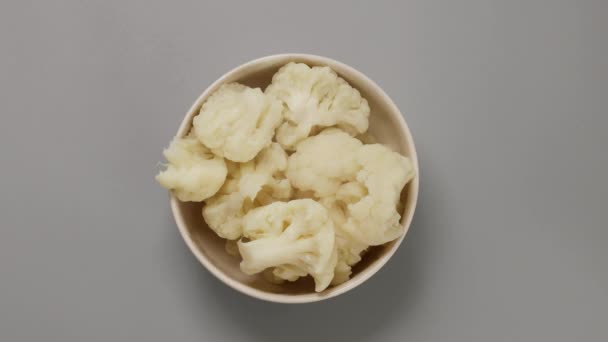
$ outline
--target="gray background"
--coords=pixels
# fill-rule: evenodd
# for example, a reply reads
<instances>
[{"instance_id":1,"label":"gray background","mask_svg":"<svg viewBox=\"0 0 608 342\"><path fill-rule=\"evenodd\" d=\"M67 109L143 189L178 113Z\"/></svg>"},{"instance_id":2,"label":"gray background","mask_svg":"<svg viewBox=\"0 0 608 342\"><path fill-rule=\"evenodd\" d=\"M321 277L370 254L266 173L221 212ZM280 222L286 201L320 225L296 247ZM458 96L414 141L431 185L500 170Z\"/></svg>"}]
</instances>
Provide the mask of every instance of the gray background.
<instances>
[{"instance_id":1,"label":"gray background","mask_svg":"<svg viewBox=\"0 0 608 342\"><path fill-rule=\"evenodd\" d=\"M371 341L607 341L608 337L608 42L608 1L487 1L279 2L199 2L115 1L3 1L0 5L0 225L0 341L320 341L324 340ZM376 277L349 294L322 303L299 306L271 304L248 298L224 286L199 265L180 239L170 213L166 193L153 181L162 152L193 100L222 73L247 60L279 52L305 52L329 56L354 66L379 83L402 109L416 140L421 166L421 197L413 226L398 253Z\"/></svg>"}]
</instances>

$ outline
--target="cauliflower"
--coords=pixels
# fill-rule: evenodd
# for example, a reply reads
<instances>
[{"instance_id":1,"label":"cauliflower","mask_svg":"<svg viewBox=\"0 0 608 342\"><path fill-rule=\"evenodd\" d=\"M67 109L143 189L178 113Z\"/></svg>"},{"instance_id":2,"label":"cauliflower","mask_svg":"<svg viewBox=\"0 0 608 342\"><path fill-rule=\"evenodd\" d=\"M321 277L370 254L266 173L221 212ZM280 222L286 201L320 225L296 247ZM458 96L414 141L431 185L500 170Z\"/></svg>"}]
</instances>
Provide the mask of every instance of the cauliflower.
<instances>
[{"instance_id":1,"label":"cauliflower","mask_svg":"<svg viewBox=\"0 0 608 342\"><path fill-rule=\"evenodd\" d=\"M314 191L315 196L321 198L332 197L340 190L343 197L353 197L347 202L346 214L348 218L341 228L360 243L368 245L379 245L397 238L403 232L399 223L400 215L396 209L402 188L413 176L414 171L411 163L408 159L380 144L363 145L360 141L337 129L329 129L316 136L305 139L297 146L297 150L288 158L287 177L299 191Z\"/></svg>"},{"instance_id":2,"label":"cauliflower","mask_svg":"<svg viewBox=\"0 0 608 342\"><path fill-rule=\"evenodd\" d=\"M174 138L169 147L164 150L164 155L169 163L164 171L162 171L156 176L156 180L164 187L173 191L180 201L202 201L212 196L220 189L226 178L227 172L227 168L223 158L215 156L192 135L182 138Z\"/></svg>"},{"instance_id":3,"label":"cauliflower","mask_svg":"<svg viewBox=\"0 0 608 342\"><path fill-rule=\"evenodd\" d=\"M334 275L334 271L337 260L337 253L335 247L334 225L325 208L317 202L309 199L303 199L286 202L276 202L250 211L243 219L243 236L247 238L248 242L242 240L238 242L239 251L243 259L240 265L242 271L248 274L255 274L276 266L273 275L279 278L289 280L294 280L306 274L310 274L315 282L315 291L319 292L325 289L330 283Z\"/></svg>"},{"instance_id":4,"label":"cauliflower","mask_svg":"<svg viewBox=\"0 0 608 342\"><path fill-rule=\"evenodd\" d=\"M329 129L316 136L308 138L299 143L295 152L289 157L286 175L293 185L301 191L313 191L316 197L324 197L334 194L342 183L354 180L360 168L356 161L357 152L362 146L361 142L338 129Z\"/></svg>"},{"instance_id":5,"label":"cauliflower","mask_svg":"<svg viewBox=\"0 0 608 342\"><path fill-rule=\"evenodd\" d=\"M239 238L242 233L242 219L245 214L254 207L271 203L278 200L286 200L290 198L292 190L290 183L283 175L287 162L287 155L277 143L273 143L265 149L252 161L242 164L228 162L228 180L216 195L208 199L202 211L204 219L212 230L221 237L234 240Z\"/></svg>"},{"instance_id":6,"label":"cauliflower","mask_svg":"<svg viewBox=\"0 0 608 342\"><path fill-rule=\"evenodd\" d=\"M403 227L399 224L400 214L396 209L399 202L401 190L414 176L414 169L410 159L402 156L383 145L376 144L362 146L357 155L357 162L361 169L357 174L356 181L364 185L367 193L362 199L347 206L349 216L342 228L360 242L372 245L380 245L395 239L403 233Z\"/></svg>"},{"instance_id":7,"label":"cauliflower","mask_svg":"<svg viewBox=\"0 0 608 342\"><path fill-rule=\"evenodd\" d=\"M305 270L303 270L295 266L289 265L284 265L274 268L269 268L265 269L262 273L262 277L267 281L274 284L282 284L286 281L295 281L301 277L304 277L308 275Z\"/></svg>"},{"instance_id":8,"label":"cauliflower","mask_svg":"<svg viewBox=\"0 0 608 342\"><path fill-rule=\"evenodd\" d=\"M341 227L346 223L348 216L348 212L347 205L355 203L368 194L367 191L363 185L357 182L349 182L340 187L334 196L322 198L318 201L326 207L334 224L335 229L338 258L332 282L332 285L337 285L349 280L351 273L351 267L361 260L361 254L368 248L367 244L358 241Z\"/></svg>"},{"instance_id":9,"label":"cauliflower","mask_svg":"<svg viewBox=\"0 0 608 342\"><path fill-rule=\"evenodd\" d=\"M352 135L365 132L368 128L368 121L370 110L368 103L360 94L358 90L353 88L328 67L311 67L301 63L289 63L278 71L272 78L272 82L267 88L265 93L280 100L284 105L284 114L286 121L277 130L276 139L285 149L293 150L298 142L309 136L313 130L322 127L337 126Z\"/></svg>"},{"instance_id":10,"label":"cauliflower","mask_svg":"<svg viewBox=\"0 0 608 342\"><path fill-rule=\"evenodd\" d=\"M214 196L208 200L202 210L203 217L210 228L219 236L226 239L237 239L241 236L242 230L241 221L246 212L253 207L251 201L247 201L237 192L234 193L222 194Z\"/></svg>"},{"instance_id":11,"label":"cauliflower","mask_svg":"<svg viewBox=\"0 0 608 342\"><path fill-rule=\"evenodd\" d=\"M236 162L246 162L252 160L262 149L270 144L275 130L282 120L281 103L267 96L258 88L253 89L237 83L230 83L222 86L206 100L199 113L193 120L194 132L200 141L217 155Z\"/></svg>"},{"instance_id":12,"label":"cauliflower","mask_svg":"<svg viewBox=\"0 0 608 342\"><path fill-rule=\"evenodd\" d=\"M416 175L411 160L380 144L368 132L370 107L360 93L328 67L310 66L300 63L289 63L278 71L265 91L236 83L224 84L209 97L193 120L191 133L183 138L175 138L164 152L168 165L156 177L159 183L172 191L180 201L205 201L202 214L209 228L226 241L225 248L227 254L241 258L240 268L246 274L258 274L272 284L280 284L311 275L319 293L330 285L338 285L350 279L354 267L370 247L392 241L404 233L399 223L404 204L400 202L401 190Z\"/></svg>"},{"instance_id":13,"label":"cauliflower","mask_svg":"<svg viewBox=\"0 0 608 342\"><path fill-rule=\"evenodd\" d=\"M269 147L264 150L256 157L255 162L246 163L241 165L241 177L239 181L239 191L247 198L254 199L262 192L261 196L271 196L275 198L288 199L291 195L291 184L285 177L285 171L287 167L287 154L278 143L272 143Z\"/></svg>"}]
</instances>

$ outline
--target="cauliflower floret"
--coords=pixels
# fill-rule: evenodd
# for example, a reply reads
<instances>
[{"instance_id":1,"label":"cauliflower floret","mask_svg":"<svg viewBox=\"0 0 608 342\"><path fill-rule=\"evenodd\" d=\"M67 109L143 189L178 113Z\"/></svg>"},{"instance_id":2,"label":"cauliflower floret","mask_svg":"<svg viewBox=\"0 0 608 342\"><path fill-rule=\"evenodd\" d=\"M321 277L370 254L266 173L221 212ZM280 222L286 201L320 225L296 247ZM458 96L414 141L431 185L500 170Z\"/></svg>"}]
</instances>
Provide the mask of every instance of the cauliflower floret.
<instances>
[{"instance_id":1,"label":"cauliflower floret","mask_svg":"<svg viewBox=\"0 0 608 342\"><path fill-rule=\"evenodd\" d=\"M221 193L207 200L205 205L202 210L203 217L210 228L219 236L226 239L237 239L241 236L242 230L241 220L245 213L253 207L252 202L247 200L237 192L225 194L221 190Z\"/></svg>"},{"instance_id":2,"label":"cauliflower floret","mask_svg":"<svg viewBox=\"0 0 608 342\"><path fill-rule=\"evenodd\" d=\"M239 181L239 190L246 198L255 199L263 189L263 196L269 195L275 198L288 199L291 195L291 184L285 177L285 171L287 167L287 154L278 143L272 143L269 147L265 149L258 155L253 163L249 162L241 165L241 177Z\"/></svg>"},{"instance_id":3,"label":"cauliflower floret","mask_svg":"<svg viewBox=\"0 0 608 342\"><path fill-rule=\"evenodd\" d=\"M224 159L214 155L193 136L189 135L184 138L174 138L169 147L163 151L165 157L169 163L164 171L162 171L156 176L156 180L164 187L173 191L173 192L180 201L202 201L214 195L220 188L226 179L227 169Z\"/></svg>"},{"instance_id":4,"label":"cauliflower floret","mask_svg":"<svg viewBox=\"0 0 608 342\"><path fill-rule=\"evenodd\" d=\"M357 163L357 152L362 146L361 142L338 129L328 129L318 135L306 139L298 144L296 152L291 155L288 160L287 175L293 186L302 191L313 191L316 197L325 197L335 194L341 184L355 179L360 167Z\"/></svg>"},{"instance_id":5,"label":"cauliflower floret","mask_svg":"<svg viewBox=\"0 0 608 342\"><path fill-rule=\"evenodd\" d=\"M293 265L282 265L272 269L272 273L276 278L293 282L300 278L300 277L304 277L308 274L306 270Z\"/></svg>"},{"instance_id":6,"label":"cauliflower floret","mask_svg":"<svg viewBox=\"0 0 608 342\"><path fill-rule=\"evenodd\" d=\"M371 245L380 245L395 239L403 233L403 227L399 224L400 216L397 207L402 189L414 176L415 172L410 159L392 151L387 147L379 144L363 145L357 154L357 163L361 166L361 170L357 173L356 181L364 185L368 194L360 200L347 206L349 216L342 228L359 241Z\"/></svg>"},{"instance_id":7,"label":"cauliflower floret","mask_svg":"<svg viewBox=\"0 0 608 342\"><path fill-rule=\"evenodd\" d=\"M315 282L315 291L319 292L328 287L333 277L337 258L335 246L334 226L325 208L315 201L308 199L286 202L277 202L250 211L243 219L243 236L251 240L245 243L242 239L238 244L240 253L243 259L240 265L242 271L248 274L256 274L269 268L276 267L273 273L277 277L288 280L294 280L305 274L310 274Z\"/></svg>"},{"instance_id":8,"label":"cauliflower floret","mask_svg":"<svg viewBox=\"0 0 608 342\"><path fill-rule=\"evenodd\" d=\"M360 141L337 129L329 129L316 136L308 138L298 144L297 151L288 158L287 177L299 191L314 191L316 197L322 198L335 196L338 190L343 192L342 196L361 196L359 192L364 190L365 196L356 201L347 201L346 213L347 219L341 228L360 243L366 245L379 245L397 238L403 232L399 223L400 215L396 208L401 190L409 180L413 178L414 171L410 160L380 144L363 145ZM341 186L350 182L356 182L347 186Z\"/></svg>"},{"instance_id":9,"label":"cauliflower floret","mask_svg":"<svg viewBox=\"0 0 608 342\"><path fill-rule=\"evenodd\" d=\"M227 161L228 169L228 178L224 185L216 195L207 200L202 212L203 216L209 227L221 237L234 240L239 238L242 233L242 219L245 214L254 207L268 204L280 200L286 200L290 198L292 191L291 185L284 175L287 162L287 155L277 143L273 143L265 149L252 161L242 164Z\"/></svg>"},{"instance_id":10,"label":"cauliflower floret","mask_svg":"<svg viewBox=\"0 0 608 342\"><path fill-rule=\"evenodd\" d=\"M361 254L368 248L367 244L359 242L341 227L346 223L348 213L347 205L355 203L367 195L367 189L361 184L355 181L346 183L340 187L334 196L322 198L319 202L326 207L334 224L336 239L336 243L338 254L338 258L331 285L337 285L349 280L351 273L351 267L361 260Z\"/></svg>"},{"instance_id":11,"label":"cauliflower floret","mask_svg":"<svg viewBox=\"0 0 608 342\"><path fill-rule=\"evenodd\" d=\"M284 114L286 121L277 130L276 139L285 149L293 150L298 142L309 136L313 130L322 127L336 126L354 135L365 132L368 128L368 121L370 109L366 100L360 95L359 91L355 89L328 67L313 67L300 63L289 63L280 69L273 77L272 82L267 88L265 92L281 101L284 105Z\"/></svg>"},{"instance_id":12,"label":"cauliflower floret","mask_svg":"<svg viewBox=\"0 0 608 342\"><path fill-rule=\"evenodd\" d=\"M258 88L253 89L237 83L230 83L222 86L206 100L199 113L193 120L194 131L199 140L216 154L232 161L245 162L252 160L262 149L270 144L275 131L282 119L280 102L266 95Z\"/></svg>"}]
</instances>

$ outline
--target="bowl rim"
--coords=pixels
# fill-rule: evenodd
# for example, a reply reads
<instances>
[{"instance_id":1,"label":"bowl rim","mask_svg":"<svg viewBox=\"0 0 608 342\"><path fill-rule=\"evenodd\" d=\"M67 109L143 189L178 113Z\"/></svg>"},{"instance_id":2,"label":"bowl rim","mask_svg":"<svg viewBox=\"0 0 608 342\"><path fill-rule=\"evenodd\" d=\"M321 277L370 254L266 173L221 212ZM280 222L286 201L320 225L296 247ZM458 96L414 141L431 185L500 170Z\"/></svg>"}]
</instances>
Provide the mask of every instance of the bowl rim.
<instances>
[{"instance_id":1,"label":"bowl rim","mask_svg":"<svg viewBox=\"0 0 608 342\"><path fill-rule=\"evenodd\" d=\"M402 113L382 88L372 80L361 72L343 63L327 57L302 53L281 53L262 57L248 61L236 67L225 73L205 89L201 95L196 99L179 126L176 136L181 137L185 136L191 128L192 119L197 113L203 102L216 90L230 78L237 74L246 72L258 66L273 65L279 62L287 63L294 60L311 62L328 66L340 74L336 69L343 71L369 85L373 90L390 109L389 116L397 116L400 130L404 132L410 154L409 156L416 172L415 177L409 182L411 200L410 207L403 222L404 232L381 257L355 277L350 279L344 283L320 293L292 294L271 293L263 291L242 283L230 277L212 263L201 251L191 237L179 209L179 200L170 191L170 202L171 210L180 234L190 250L204 267L213 275L222 282L237 291L254 298L276 303L295 304L315 302L335 297L353 289L369 279L379 271L397 251L409 229L416 209L419 190L419 168L417 154L412 135Z\"/></svg>"}]
</instances>

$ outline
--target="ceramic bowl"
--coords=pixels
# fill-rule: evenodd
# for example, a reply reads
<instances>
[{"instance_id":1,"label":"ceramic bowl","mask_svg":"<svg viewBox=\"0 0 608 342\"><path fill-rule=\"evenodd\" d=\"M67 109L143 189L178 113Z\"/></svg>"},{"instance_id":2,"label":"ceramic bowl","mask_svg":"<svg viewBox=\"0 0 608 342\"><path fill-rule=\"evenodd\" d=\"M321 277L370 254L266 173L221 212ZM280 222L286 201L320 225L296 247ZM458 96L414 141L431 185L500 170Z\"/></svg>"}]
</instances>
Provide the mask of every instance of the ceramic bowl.
<instances>
[{"instance_id":1,"label":"ceramic bowl","mask_svg":"<svg viewBox=\"0 0 608 342\"><path fill-rule=\"evenodd\" d=\"M216 277L228 286L247 295L267 301L285 303L302 303L318 301L337 296L351 290L371 278L393 255L401 243L405 235L384 245L371 248L363 257L362 261L354 267L351 279L341 285L330 287L320 293L314 292L314 284L310 277L301 279L293 283L287 282L281 285L272 284L264 280L261 275L251 276L244 274L239 268L239 258L227 254L224 240L220 238L206 225L201 213L203 203L181 202L171 195L170 203L177 226L188 247L198 260ZM412 160L416 170L416 177L406 185L402 193L403 211L401 221L406 233L412 220L418 196L419 180L418 162L413 140L402 114L385 92L374 82L357 70L337 61L324 57L302 54L283 54L264 57L243 64L228 72L208 87L193 104L183 120L176 135L184 136L190 131L193 117L197 115L201 106L209 96L224 83L237 82L253 87L259 87L263 89L270 83L272 75L281 67L289 62L302 62L312 66L329 66L341 77L347 81L367 99L371 108L369 133L379 142L387 145Z\"/></svg>"}]
</instances>

